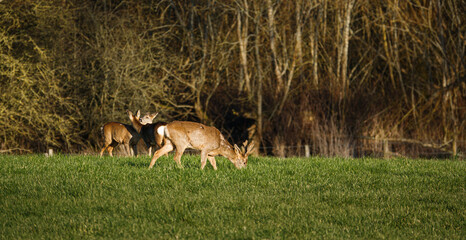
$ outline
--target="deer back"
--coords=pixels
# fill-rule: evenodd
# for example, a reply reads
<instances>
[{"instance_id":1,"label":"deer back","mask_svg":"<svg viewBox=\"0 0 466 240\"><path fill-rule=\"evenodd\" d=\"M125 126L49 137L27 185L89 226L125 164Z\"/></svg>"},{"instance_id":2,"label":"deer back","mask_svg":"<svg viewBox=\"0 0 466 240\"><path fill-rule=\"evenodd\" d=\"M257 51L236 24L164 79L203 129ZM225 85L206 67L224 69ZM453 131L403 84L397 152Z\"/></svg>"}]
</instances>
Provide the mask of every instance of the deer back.
<instances>
[{"instance_id":1,"label":"deer back","mask_svg":"<svg viewBox=\"0 0 466 240\"><path fill-rule=\"evenodd\" d=\"M108 122L102 127L102 131L104 138L113 140L120 143L127 143L134 136L138 134L136 130L130 125L124 124L117 122Z\"/></svg>"},{"instance_id":2,"label":"deer back","mask_svg":"<svg viewBox=\"0 0 466 240\"><path fill-rule=\"evenodd\" d=\"M223 138L219 130L214 127L210 127L199 123L194 122L182 121L175 121L166 125L165 132L165 137L171 140L176 147L180 147L185 148L187 147L202 150L206 149L209 150L213 150L219 148L222 137Z\"/></svg>"}]
</instances>

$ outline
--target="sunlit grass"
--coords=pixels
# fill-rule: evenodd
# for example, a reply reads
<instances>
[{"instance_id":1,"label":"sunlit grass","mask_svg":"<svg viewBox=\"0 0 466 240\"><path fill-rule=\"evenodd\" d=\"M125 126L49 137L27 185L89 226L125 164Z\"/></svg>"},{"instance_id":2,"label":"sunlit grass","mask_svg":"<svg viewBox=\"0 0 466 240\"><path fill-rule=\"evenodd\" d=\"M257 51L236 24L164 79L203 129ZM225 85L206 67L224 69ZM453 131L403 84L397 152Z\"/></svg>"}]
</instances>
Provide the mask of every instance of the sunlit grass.
<instances>
[{"instance_id":1,"label":"sunlit grass","mask_svg":"<svg viewBox=\"0 0 466 240\"><path fill-rule=\"evenodd\" d=\"M171 157L161 157L153 169L147 170L150 160L148 156L135 158L82 156L56 156L49 158L37 155L18 156L0 155L0 239L35 238L93 238L156 239L188 238L201 239L242 239L246 238L263 239L307 239L311 238L334 239L362 238L423 239L428 238L463 239L465 235L465 203L466 167L464 161L418 160L399 159L389 160L372 159L302 158L283 159L271 158L250 158L247 169L238 170L225 158L217 159L218 171L214 171L209 164L201 171L199 156L184 155L182 159L183 169L178 169Z\"/></svg>"}]
</instances>

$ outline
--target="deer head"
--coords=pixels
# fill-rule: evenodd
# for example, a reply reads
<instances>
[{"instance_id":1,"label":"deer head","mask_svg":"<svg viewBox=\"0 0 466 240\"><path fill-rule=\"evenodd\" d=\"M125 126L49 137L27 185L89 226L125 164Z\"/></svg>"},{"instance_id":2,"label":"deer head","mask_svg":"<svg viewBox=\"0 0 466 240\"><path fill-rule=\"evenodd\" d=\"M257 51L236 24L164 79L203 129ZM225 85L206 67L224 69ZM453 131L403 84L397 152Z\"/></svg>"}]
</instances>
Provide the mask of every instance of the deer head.
<instances>
[{"instance_id":1,"label":"deer head","mask_svg":"<svg viewBox=\"0 0 466 240\"><path fill-rule=\"evenodd\" d=\"M154 118L159 114L157 113L152 113L154 114L146 113L147 114L138 119L143 125L152 123Z\"/></svg>"},{"instance_id":2,"label":"deer head","mask_svg":"<svg viewBox=\"0 0 466 240\"><path fill-rule=\"evenodd\" d=\"M235 143L234 148L236 156L232 161L234 164L236 168L240 169L246 166L248 161L248 157L251 153L254 148L254 143L253 143L248 146L248 141L246 140L241 148L241 150Z\"/></svg>"}]
</instances>

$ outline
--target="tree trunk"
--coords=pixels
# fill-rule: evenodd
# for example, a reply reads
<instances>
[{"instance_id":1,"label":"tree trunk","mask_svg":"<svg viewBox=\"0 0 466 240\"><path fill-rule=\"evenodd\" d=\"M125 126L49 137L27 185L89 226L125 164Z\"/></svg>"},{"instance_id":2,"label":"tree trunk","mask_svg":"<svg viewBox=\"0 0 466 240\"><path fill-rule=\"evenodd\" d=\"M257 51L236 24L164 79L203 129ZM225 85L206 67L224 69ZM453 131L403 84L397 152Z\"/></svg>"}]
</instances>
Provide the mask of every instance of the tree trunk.
<instances>
[{"instance_id":1,"label":"tree trunk","mask_svg":"<svg viewBox=\"0 0 466 240\"><path fill-rule=\"evenodd\" d=\"M267 7L268 23L268 27L270 42L270 47L272 54L271 59L275 75L277 81L276 94L278 94L282 90L284 86L284 82L283 82L281 70L277 60L277 51L276 47L275 30L275 26L274 11L271 0L267 0Z\"/></svg>"},{"instance_id":2,"label":"tree trunk","mask_svg":"<svg viewBox=\"0 0 466 240\"><path fill-rule=\"evenodd\" d=\"M263 82L262 65L260 50L261 41L260 36L260 24L261 11L260 6L256 6L256 11L255 34L255 50L257 69L257 109L256 124L257 126L256 133L259 145L256 145L257 153L260 154L260 146L263 140L262 138L263 128L263 113L262 104L263 100L262 87Z\"/></svg>"},{"instance_id":3,"label":"tree trunk","mask_svg":"<svg viewBox=\"0 0 466 240\"><path fill-rule=\"evenodd\" d=\"M347 76L348 60L349 38L351 15L355 0L351 0L347 2L343 31L343 41L342 52L341 57L342 55L341 68L341 81L342 89L343 91L341 96L340 94L340 99L342 99L347 96L346 95L349 88L349 80Z\"/></svg>"},{"instance_id":4,"label":"tree trunk","mask_svg":"<svg viewBox=\"0 0 466 240\"><path fill-rule=\"evenodd\" d=\"M243 9L238 8L237 13L237 31L240 50L241 74L242 78L240 80L240 92L244 88L247 93L250 93L251 88L250 83L250 76L248 70L247 54L248 36L248 5L247 0L243 0ZM244 17L244 24L242 18L242 14Z\"/></svg>"}]
</instances>

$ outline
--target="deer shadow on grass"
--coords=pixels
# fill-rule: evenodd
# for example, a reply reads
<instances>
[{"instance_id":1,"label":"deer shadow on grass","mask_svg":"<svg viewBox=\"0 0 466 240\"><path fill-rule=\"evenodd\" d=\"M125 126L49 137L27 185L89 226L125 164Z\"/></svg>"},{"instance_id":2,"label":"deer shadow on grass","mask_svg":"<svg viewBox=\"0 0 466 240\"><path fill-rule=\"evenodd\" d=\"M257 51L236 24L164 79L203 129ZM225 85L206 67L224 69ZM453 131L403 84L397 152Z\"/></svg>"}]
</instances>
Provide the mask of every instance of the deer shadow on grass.
<instances>
[{"instance_id":1,"label":"deer shadow on grass","mask_svg":"<svg viewBox=\"0 0 466 240\"><path fill-rule=\"evenodd\" d=\"M182 168L178 167L173 159L173 154L171 154L167 157L165 156L161 157L156 166L154 166L155 168L174 169L199 169L201 162L200 156L197 158L192 158L192 156L187 157L182 159ZM144 158L132 158L120 163L120 166L129 167L144 168L148 168L150 163L151 158L146 157ZM220 157L221 161L226 160L221 158ZM222 162L220 165L224 165ZM208 169L210 168L212 167L208 167Z\"/></svg>"},{"instance_id":2,"label":"deer shadow on grass","mask_svg":"<svg viewBox=\"0 0 466 240\"><path fill-rule=\"evenodd\" d=\"M145 168L147 169L150 165L151 157L147 156L143 156L143 157L132 158L128 158L127 161L120 162L120 166L128 167ZM162 165L166 165L166 167L176 167L176 163L173 160L173 155L169 155L167 158L167 156L163 156L162 155L160 164ZM187 166L186 166L184 167L189 167Z\"/></svg>"}]
</instances>

